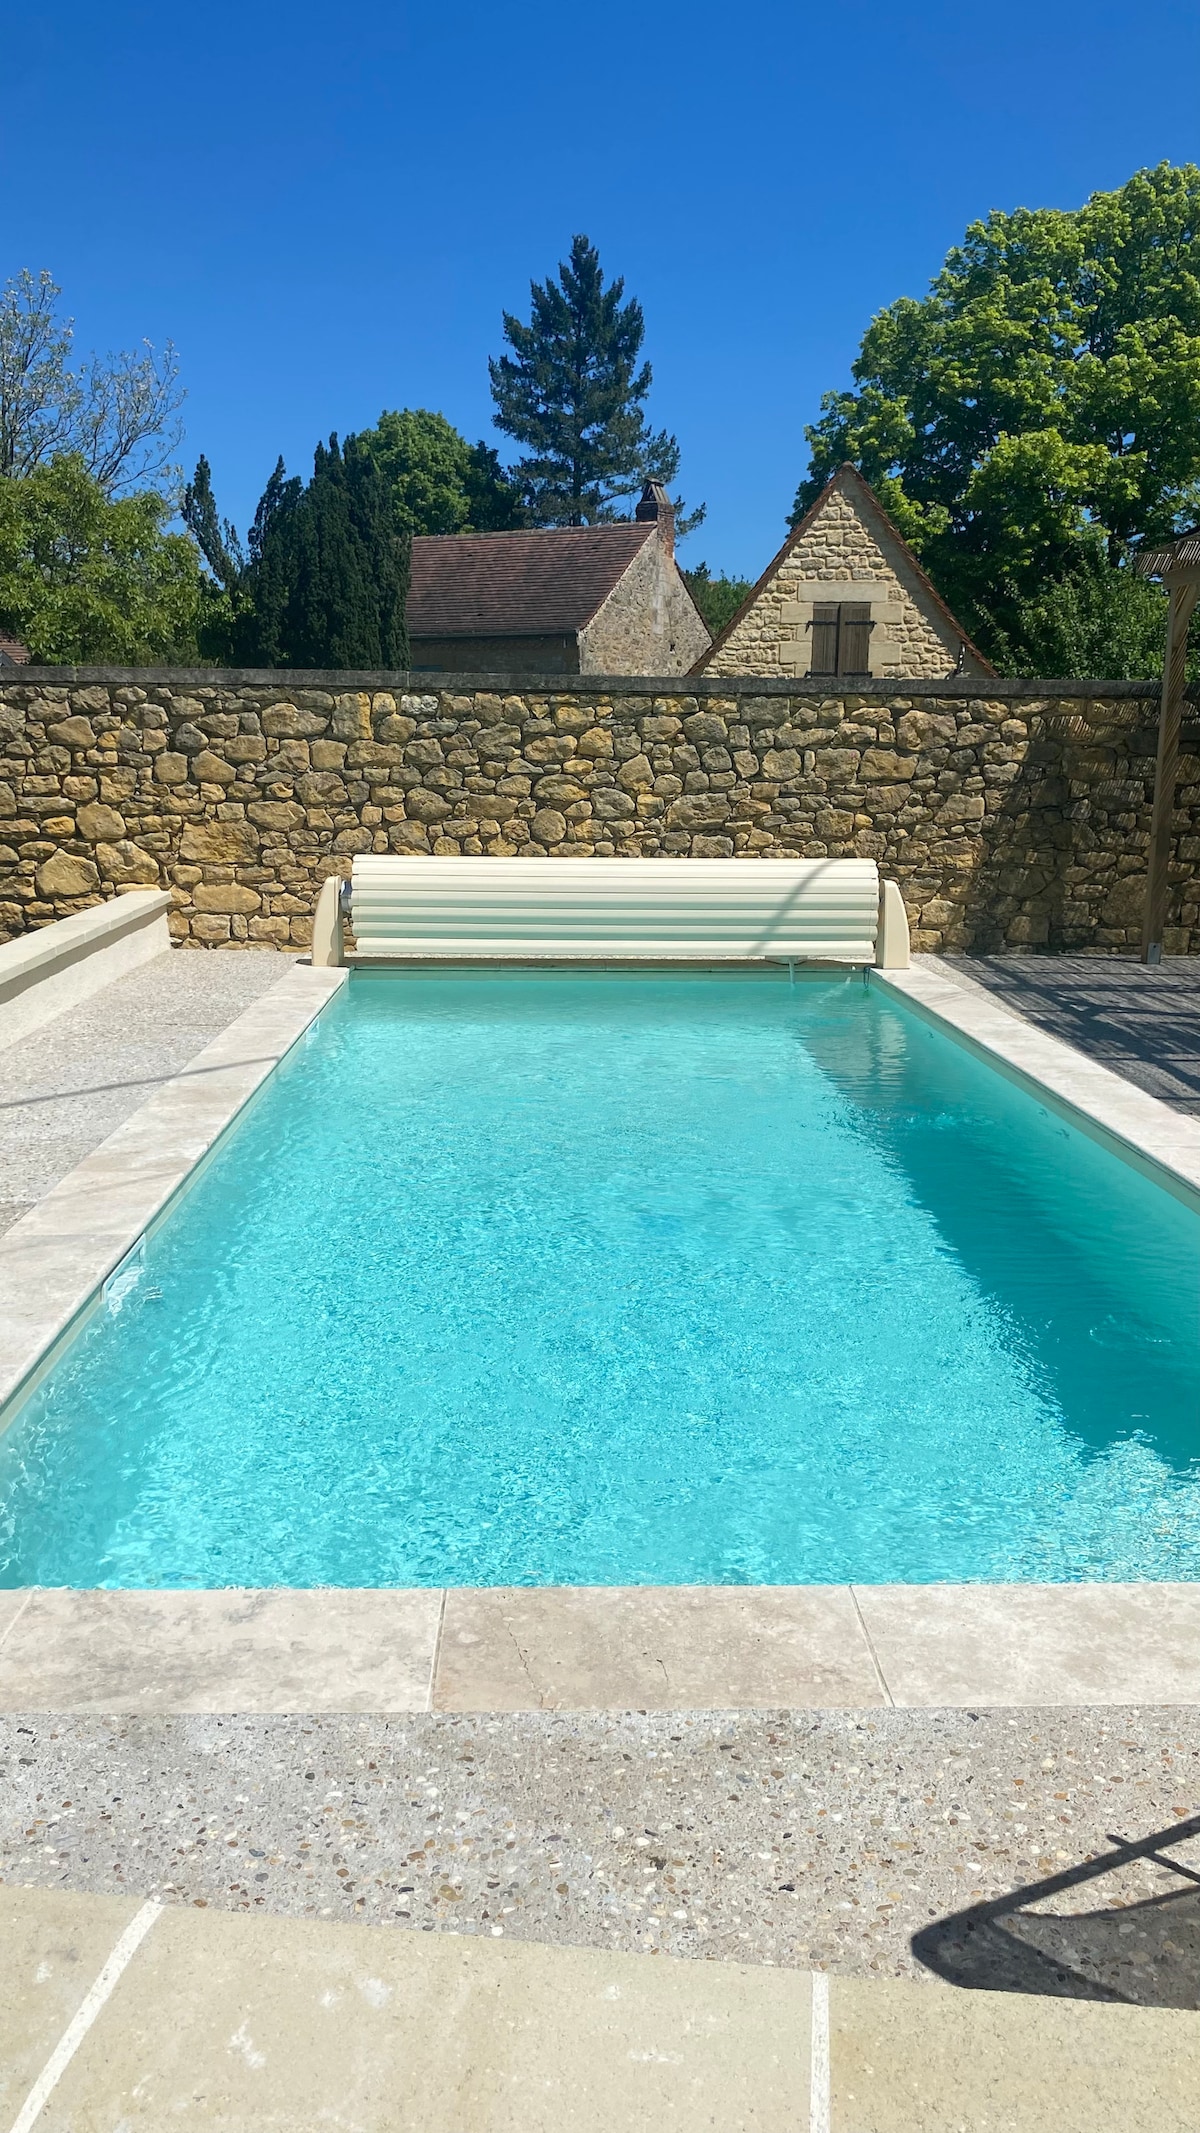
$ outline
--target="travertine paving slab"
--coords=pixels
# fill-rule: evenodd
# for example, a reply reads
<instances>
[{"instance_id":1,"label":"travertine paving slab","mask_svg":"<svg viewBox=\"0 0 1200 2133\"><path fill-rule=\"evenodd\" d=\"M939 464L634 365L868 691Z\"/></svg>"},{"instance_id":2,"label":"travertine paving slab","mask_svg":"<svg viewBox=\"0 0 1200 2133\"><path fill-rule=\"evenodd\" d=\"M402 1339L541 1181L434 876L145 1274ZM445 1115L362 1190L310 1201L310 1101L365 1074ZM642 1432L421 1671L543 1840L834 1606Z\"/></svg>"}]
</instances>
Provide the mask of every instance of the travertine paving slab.
<instances>
[{"instance_id":1,"label":"travertine paving slab","mask_svg":"<svg viewBox=\"0 0 1200 2133\"><path fill-rule=\"evenodd\" d=\"M0 1646L0 1707L30 1711L157 1712L419 1711L428 1708L441 1599L437 1591L332 1590L93 1591L62 1589L36 1591Z\"/></svg>"},{"instance_id":2,"label":"travertine paving slab","mask_svg":"<svg viewBox=\"0 0 1200 2133\"><path fill-rule=\"evenodd\" d=\"M7 2129L104 1964L114 1943L139 1908L138 1899L0 1887L0 2120Z\"/></svg>"},{"instance_id":3,"label":"travertine paving slab","mask_svg":"<svg viewBox=\"0 0 1200 2133\"><path fill-rule=\"evenodd\" d=\"M435 1707L446 1710L738 1708L802 1705L833 1708L886 1702L848 1587L454 1588L448 1592L434 1696Z\"/></svg>"},{"instance_id":4,"label":"travertine paving slab","mask_svg":"<svg viewBox=\"0 0 1200 2133\"><path fill-rule=\"evenodd\" d=\"M855 1590L864 1621L894 1704L906 1707L1153 1704L1164 1705L1200 1703L1200 1584L1148 1584L856 1586Z\"/></svg>"},{"instance_id":5,"label":"travertine paving slab","mask_svg":"<svg viewBox=\"0 0 1200 2133\"><path fill-rule=\"evenodd\" d=\"M27 1588L0 1590L0 1646L4 1642L31 1595Z\"/></svg>"},{"instance_id":6,"label":"travertine paving slab","mask_svg":"<svg viewBox=\"0 0 1200 2133\"><path fill-rule=\"evenodd\" d=\"M385 2133L645 2133L710 2126L727 2133L807 2133L810 1981L807 1974L512 1945L462 1937L409 1935L265 1918L239 1919L168 1909L145 1940L38 2121L38 2133L161 2133L166 2126L309 2133L321 2126Z\"/></svg>"},{"instance_id":7,"label":"travertine paving slab","mask_svg":"<svg viewBox=\"0 0 1200 2133\"><path fill-rule=\"evenodd\" d=\"M1200 2015L1178 2011L1110 2006L1009 1993L957 1992L895 1982L834 1979L831 1992L831 2133L1193 2133L1200 2122Z\"/></svg>"}]
</instances>

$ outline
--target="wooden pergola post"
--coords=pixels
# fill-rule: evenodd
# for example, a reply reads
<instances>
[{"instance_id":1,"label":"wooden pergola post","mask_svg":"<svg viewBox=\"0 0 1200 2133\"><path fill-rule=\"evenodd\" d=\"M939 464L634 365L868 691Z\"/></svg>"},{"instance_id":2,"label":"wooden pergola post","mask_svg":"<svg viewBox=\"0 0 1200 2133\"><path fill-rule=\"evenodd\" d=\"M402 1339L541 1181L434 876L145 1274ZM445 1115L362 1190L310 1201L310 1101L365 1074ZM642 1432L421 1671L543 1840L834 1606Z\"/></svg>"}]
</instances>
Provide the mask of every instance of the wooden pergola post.
<instances>
[{"instance_id":1,"label":"wooden pergola post","mask_svg":"<svg viewBox=\"0 0 1200 2133\"><path fill-rule=\"evenodd\" d=\"M1161 579L1169 594L1167 637L1164 662L1156 768L1141 945L1141 962L1156 966L1161 960L1169 891L1169 872L1185 682L1189 623L1200 592L1200 532L1193 532L1163 546L1139 551L1135 565L1140 574Z\"/></svg>"}]
</instances>

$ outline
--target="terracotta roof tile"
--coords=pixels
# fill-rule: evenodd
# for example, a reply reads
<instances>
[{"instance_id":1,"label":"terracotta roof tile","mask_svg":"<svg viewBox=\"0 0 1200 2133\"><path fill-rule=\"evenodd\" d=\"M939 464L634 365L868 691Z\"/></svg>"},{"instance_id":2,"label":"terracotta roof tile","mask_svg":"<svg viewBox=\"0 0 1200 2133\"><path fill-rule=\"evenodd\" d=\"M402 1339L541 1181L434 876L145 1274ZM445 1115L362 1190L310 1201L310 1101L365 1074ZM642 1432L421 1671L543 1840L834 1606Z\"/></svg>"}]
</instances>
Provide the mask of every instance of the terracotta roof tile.
<instances>
[{"instance_id":1,"label":"terracotta roof tile","mask_svg":"<svg viewBox=\"0 0 1200 2133\"><path fill-rule=\"evenodd\" d=\"M476 535L417 537L413 543L411 590L406 607L411 638L531 635L579 631L593 617L656 528L653 522L631 522L582 528L561 528Z\"/></svg>"}]
</instances>

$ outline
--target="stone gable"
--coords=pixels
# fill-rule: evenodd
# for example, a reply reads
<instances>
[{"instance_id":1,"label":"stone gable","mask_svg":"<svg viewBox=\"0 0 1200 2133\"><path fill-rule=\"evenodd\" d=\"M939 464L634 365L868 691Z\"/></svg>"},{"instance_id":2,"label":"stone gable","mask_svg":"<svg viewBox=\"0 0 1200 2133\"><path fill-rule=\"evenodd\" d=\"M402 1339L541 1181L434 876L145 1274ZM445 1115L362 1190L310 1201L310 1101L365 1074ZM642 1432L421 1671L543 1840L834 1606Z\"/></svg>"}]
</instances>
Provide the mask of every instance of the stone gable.
<instances>
[{"instance_id":1,"label":"stone gable","mask_svg":"<svg viewBox=\"0 0 1200 2133\"><path fill-rule=\"evenodd\" d=\"M983 675L991 670L932 591L910 551L855 469L844 468L834 477L798 529L789 538L743 608L694 671L714 675L751 675L806 678L812 672L813 610L820 603L850 601L870 608L869 673L875 679L945 678L958 671Z\"/></svg>"}]
</instances>

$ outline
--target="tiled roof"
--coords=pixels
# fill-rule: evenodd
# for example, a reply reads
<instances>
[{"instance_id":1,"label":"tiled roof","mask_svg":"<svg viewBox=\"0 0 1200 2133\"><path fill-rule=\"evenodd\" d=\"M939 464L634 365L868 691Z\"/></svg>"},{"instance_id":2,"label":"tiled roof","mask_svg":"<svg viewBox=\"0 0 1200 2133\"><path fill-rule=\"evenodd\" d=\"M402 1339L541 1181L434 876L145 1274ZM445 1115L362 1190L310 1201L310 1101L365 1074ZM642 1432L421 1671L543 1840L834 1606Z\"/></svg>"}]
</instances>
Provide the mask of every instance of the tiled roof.
<instances>
[{"instance_id":1,"label":"tiled roof","mask_svg":"<svg viewBox=\"0 0 1200 2133\"><path fill-rule=\"evenodd\" d=\"M579 631L595 614L649 538L657 532L653 522L629 522L610 525L456 536L418 537L413 541L411 588L407 604L408 629L412 638L536 635Z\"/></svg>"}]
</instances>

